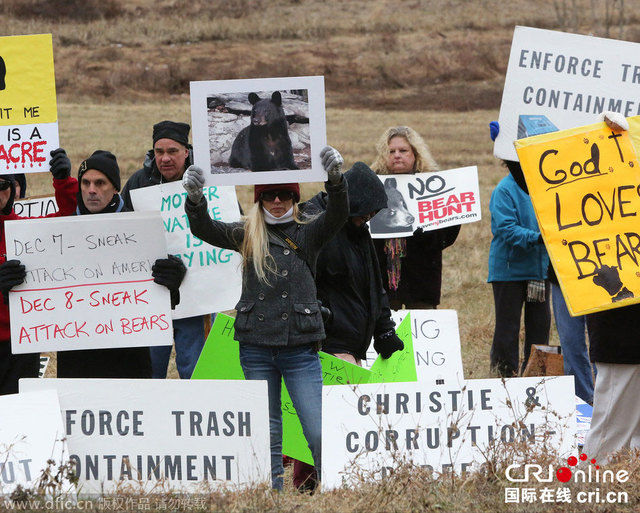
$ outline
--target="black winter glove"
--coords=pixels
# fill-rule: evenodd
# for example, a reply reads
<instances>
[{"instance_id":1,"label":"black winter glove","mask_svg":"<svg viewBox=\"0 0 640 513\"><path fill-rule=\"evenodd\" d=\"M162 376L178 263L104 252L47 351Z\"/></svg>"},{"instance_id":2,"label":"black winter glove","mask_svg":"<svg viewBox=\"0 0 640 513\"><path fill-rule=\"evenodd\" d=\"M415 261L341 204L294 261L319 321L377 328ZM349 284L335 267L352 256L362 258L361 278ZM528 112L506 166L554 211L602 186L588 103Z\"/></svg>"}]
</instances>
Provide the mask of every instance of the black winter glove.
<instances>
[{"instance_id":1,"label":"black winter glove","mask_svg":"<svg viewBox=\"0 0 640 513\"><path fill-rule=\"evenodd\" d=\"M383 359L387 359L396 351L400 351L404 349L404 344L400 338L397 335L394 329L392 329L384 333L374 337L374 349L380 354Z\"/></svg>"},{"instance_id":2,"label":"black winter glove","mask_svg":"<svg viewBox=\"0 0 640 513\"><path fill-rule=\"evenodd\" d=\"M59 148L50 152L51 158L49 162L51 172L54 179L64 179L70 177L71 167L71 162L67 155L65 149Z\"/></svg>"},{"instance_id":3,"label":"black winter glove","mask_svg":"<svg viewBox=\"0 0 640 513\"><path fill-rule=\"evenodd\" d=\"M0 289L5 303L8 307L9 301L8 292L14 287L23 283L26 276L25 266L21 264L19 260L9 260L0 265Z\"/></svg>"},{"instance_id":4,"label":"black winter glove","mask_svg":"<svg viewBox=\"0 0 640 513\"><path fill-rule=\"evenodd\" d=\"M169 255L167 259L157 259L152 267L152 275L155 282L168 288L170 292L171 304L172 310L180 301L179 287L182 282L187 270L182 261L177 256Z\"/></svg>"}]
</instances>

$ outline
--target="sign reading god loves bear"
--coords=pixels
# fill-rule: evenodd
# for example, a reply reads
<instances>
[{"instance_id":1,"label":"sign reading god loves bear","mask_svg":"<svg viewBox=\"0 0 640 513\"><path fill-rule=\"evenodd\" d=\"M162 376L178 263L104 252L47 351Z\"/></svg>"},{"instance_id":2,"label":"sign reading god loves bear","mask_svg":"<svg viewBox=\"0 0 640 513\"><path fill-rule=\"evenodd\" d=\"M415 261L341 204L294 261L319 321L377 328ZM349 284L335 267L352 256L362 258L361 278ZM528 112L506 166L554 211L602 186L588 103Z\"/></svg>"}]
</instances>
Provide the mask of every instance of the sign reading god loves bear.
<instances>
[{"instance_id":1,"label":"sign reading god loves bear","mask_svg":"<svg viewBox=\"0 0 640 513\"><path fill-rule=\"evenodd\" d=\"M388 202L387 208L380 210L369 222L372 238L404 237L411 236L416 229L421 228L426 231L457 225L480 221L481 213L477 170L475 166L456 169L408 175L380 175L379 179L383 182Z\"/></svg>"},{"instance_id":2,"label":"sign reading god loves bear","mask_svg":"<svg viewBox=\"0 0 640 513\"><path fill-rule=\"evenodd\" d=\"M163 219L168 252L180 258L187 268L187 272L180 286L181 301L172 312L172 317L176 319L232 309L239 299L241 290L241 258L238 252L213 246L204 242L193 235L189 227L189 222L184 209L187 194L179 181L130 191L135 211L160 211ZM234 187L212 187L202 189L208 205L208 212L212 219L225 222L236 222L241 218Z\"/></svg>"},{"instance_id":3,"label":"sign reading god loves bear","mask_svg":"<svg viewBox=\"0 0 640 513\"><path fill-rule=\"evenodd\" d=\"M254 485L270 481L270 460L267 385L264 381L82 379L22 379L20 383L20 393L39 390L56 390L59 396L61 416L71 462L79 479L80 493L150 492L157 493L173 490L202 493L225 484Z\"/></svg>"},{"instance_id":4,"label":"sign reading god loves bear","mask_svg":"<svg viewBox=\"0 0 640 513\"><path fill-rule=\"evenodd\" d=\"M518 26L514 31L499 117L500 131L494 145L494 153L499 159L518 160L512 143L516 140L558 129L562 130L593 123L598 114L607 111L616 111L627 117L640 114L640 103L638 92L640 85L640 64L636 57L640 52L640 44L631 42Z\"/></svg>"},{"instance_id":5,"label":"sign reading god loves bear","mask_svg":"<svg viewBox=\"0 0 640 513\"><path fill-rule=\"evenodd\" d=\"M574 315L582 314L626 305L640 301L640 228L637 221L640 211L640 167L633 139L640 137L640 115L629 119L630 131L614 132L603 123L533 137L518 141L516 145L540 228L570 311Z\"/></svg>"},{"instance_id":6,"label":"sign reading god loves bear","mask_svg":"<svg viewBox=\"0 0 640 513\"><path fill-rule=\"evenodd\" d=\"M59 147L58 124L52 42L52 34L32 35L0 37L0 174L49 171L50 151Z\"/></svg>"},{"instance_id":7,"label":"sign reading god loves bear","mask_svg":"<svg viewBox=\"0 0 640 513\"><path fill-rule=\"evenodd\" d=\"M406 462L430 469L438 473L449 471L461 472L476 470L494 450L500 451L500 444L520 442L531 450L536 453L544 447L564 456L575 448L575 403L573 379L570 375L561 377L466 380L454 385L434 386L419 382L409 383L368 384L353 386L324 386L323 391L323 407L322 488L329 489L358 485L365 481L374 481L389 475L399 466Z\"/></svg>"},{"instance_id":8,"label":"sign reading god loves bear","mask_svg":"<svg viewBox=\"0 0 640 513\"><path fill-rule=\"evenodd\" d=\"M118 347L140 347L154 345L171 345L173 337L169 292L167 288L154 283L151 268L157 258L168 258L162 221L158 213L127 212L123 213L8 221L4 224L8 259L18 259L26 268L25 281L9 292L11 319L11 341L13 354L25 353Z\"/></svg>"}]
</instances>

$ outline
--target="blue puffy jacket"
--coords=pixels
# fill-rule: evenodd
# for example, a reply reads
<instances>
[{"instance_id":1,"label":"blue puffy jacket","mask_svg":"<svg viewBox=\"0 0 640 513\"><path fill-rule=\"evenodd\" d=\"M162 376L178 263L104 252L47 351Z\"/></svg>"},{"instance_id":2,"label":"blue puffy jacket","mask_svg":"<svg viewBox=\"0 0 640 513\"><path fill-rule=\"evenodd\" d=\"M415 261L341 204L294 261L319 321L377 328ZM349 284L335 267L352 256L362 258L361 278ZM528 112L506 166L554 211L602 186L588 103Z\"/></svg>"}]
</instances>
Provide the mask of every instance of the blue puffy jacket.
<instances>
[{"instance_id":1,"label":"blue puffy jacket","mask_svg":"<svg viewBox=\"0 0 640 513\"><path fill-rule=\"evenodd\" d=\"M492 194L490 204L492 238L489 255L489 271L488 282L499 281L510 281L541 280L546 278L549 261L544 244L539 241L540 232L530 198L518 185L510 173L498 183Z\"/></svg>"}]
</instances>

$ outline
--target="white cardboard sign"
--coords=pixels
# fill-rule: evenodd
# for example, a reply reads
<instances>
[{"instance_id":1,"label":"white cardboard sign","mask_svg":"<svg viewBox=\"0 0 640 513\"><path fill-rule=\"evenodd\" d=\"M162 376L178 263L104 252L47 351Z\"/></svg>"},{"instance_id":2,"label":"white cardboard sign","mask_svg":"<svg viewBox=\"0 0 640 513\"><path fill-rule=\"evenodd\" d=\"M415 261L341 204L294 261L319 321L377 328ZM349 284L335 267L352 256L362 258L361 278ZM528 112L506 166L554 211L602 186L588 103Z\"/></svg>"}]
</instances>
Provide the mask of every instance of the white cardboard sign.
<instances>
[{"instance_id":1,"label":"white cardboard sign","mask_svg":"<svg viewBox=\"0 0 640 513\"><path fill-rule=\"evenodd\" d=\"M131 198L136 211L160 211L163 219L168 252L180 258L188 269L180 288L181 300L172 313L174 319L206 314L232 309L240 297L242 281L241 272L241 258L238 252L216 247L203 242L191 233L184 209L187 194L179 181L165 184L132 190ZM234 187L220 187L212 186L203 188L204 195L207 200L209 215L215 220L226 222L237 222L241 217Z\"/></svg>"},{"instance_id":2,"label":"white cardboard sign","mask_svg":"<svg viewBox=\"0 0 640 513\"><path fill-rule=\"evenodd\" d=\"M11 332L13 354L83 349L169 345L173 342L169 293L167 288L153 282L151 267L157 258L167 258L162 221L158 213L121 213L11 221L4 223L8 259L18 259L27 269L24 283L10 290Z\"/></svg>"},{"instance_id":3,"label":"white cardboard sign","mask_svg":"<svg viewBox=\"0 0 640 513\"><path fill-rule=\"evenodd\" d=\"M38 197L18 199L15 200L13 209L16 214L21 217L44 217L59 210L54 196L43 196L42 197Z\"/></svg>"},{"instance_id":4,"label":"white cardboard sign","mask_svg":"<svg viewBox=\"0 0 640 513\"><path fill-rule=\"evenodd\" d=\"M413 343L417 380L427 382L431 385L447 383L457 384L464 379L457 312L455 310L435 309L433 310L406 310L392 311L392 316L397 328L409 312L411 316L411 331ZM372 344L367 353L367 360L362 364L373 363L378 356L374 349Z\"/></svg>"},{"instance_id":5,"label":"white cardboard sign","mask_svg":"<svg viewBox=\"0 0 640 513\"><path fill-rule=\"evenodd\" d=\"M21 391L55 389L59 396L62 421L71 461L75 463L81 493L162 491L201 492L227 484L247 485L270 481L270 450L267 385L265 381L185 380L27 379L20 382Z\"/></svg>"},{"instance_id":6,"label":"white cardboard sign","mask_svg":"<svg viewBox=\"0 0 640 513\"><path fill-rule=\"evenodd\" d=\"M499 117L500 131L494 146L494 156L508 160L519 160L512 142L525 137L595 123L599 113L606 111L616 111L627 117L640 114L640 102L638 98L638 89L640 82L640 65L634 57L640 53L640 44L636 43L527 27L517 26L514 32Z\"/></svg>"},{"instance_id":7,"label":"white cardboard sign","mask_svg":"<svg viewBox=\"0 0 640 513\"><path fill-rule=\"evenodd\" d=\"M52 459L59 465L66 462L64 445L62 441L63 428L60 415L60 406L55 391L43 390L33 392L0 396L0 496L9 494L19 485L27 489L36 486L42 470L47 467L47 460Z\"/></svg>"},{"instance_id":8,"label":"white cardboard sign","mask_svg":"<svg viewBox=\"0 0 640 513\"><path fill-rule=\"evenodd\" d=\"M323 170L319 154L326 143L326 130L324 96L324 78L320 76L307 76L214 81L199 81L190 83L190 89L194 159L195 164L204 170L206 185L236 185L325 181L327 173ZM269 102L282 107L286 121L282 117ZM264 101L260 105L270 107L268 113L258 107L258 101ZM250 158L255 165L249 166L244 161ZM253 116L254 106L257 112Z\"/></svg>"},{"instance_id":9,"label":"white cardboard sign","mask_svg":"<svg viewBox=\"0 0 640 513\"><path fill-rule=\"evenodd\" d=\"M535 451L543 446L556 450L561 457L575 449L575 405L573 376L556 377L467 380L455 385L431 386L421 382L359 385L355 386L325 386L323 392L323 418L322 487L326 489L355 485L363 480L376 480L392 472L403 461L426 467L438 473L452 470L456 472L477 469L494 446L514 441L521 441Z\"/></svg>"},{"instance_id":10,"label":"white cardboard sign","mask_svg":"<svg viewBox=\"0 0 640 513\"><path fill-rule=\"evenodd\" d=\"M427 231L479 221L481 217L481 209L476 166L443 171L402 175L379 175L379 179L383 182L388 201L388 207L379 211L369 222L372 238L404 237L411 236L418 227Z\"/></svg>"}]
</instances>

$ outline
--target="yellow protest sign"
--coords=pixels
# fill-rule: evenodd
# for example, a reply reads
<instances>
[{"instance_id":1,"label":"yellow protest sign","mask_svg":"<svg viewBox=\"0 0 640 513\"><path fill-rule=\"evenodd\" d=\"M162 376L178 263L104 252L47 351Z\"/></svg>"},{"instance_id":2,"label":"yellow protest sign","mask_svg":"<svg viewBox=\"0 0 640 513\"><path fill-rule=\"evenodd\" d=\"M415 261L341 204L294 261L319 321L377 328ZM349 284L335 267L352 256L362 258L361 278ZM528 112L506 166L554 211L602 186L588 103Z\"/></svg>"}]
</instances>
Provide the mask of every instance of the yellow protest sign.
<instances>
[{"instance_id":1,"label":"yellow protest sign","mask_svg":"<svg viewBox=\"0 0 640 513\"><path fill-rule=\"evenodd\" d=\"M36 171L48 171L49 152L59 146L58 137L57 111L52 40L52 34L32 35L0 37L0 173L18 173Z\"/></svg>"},{"instance_id":2,"label":"yellow protest sign","mask_svg":"<svg viewBox=\"0 0 640 513\"><path fill-rule=\"evenodd\" d=\"M5 125L29 124L37 121L42 123L55 122L57 118L56 96L53 57L52 38L51 34L37 35L11 36L0 38L0 58L4 61L0 65L0 124Z\"/></svg>"},{"instance_id":3,"label":"yellow protest sign","mask_svg":"<svg viewBox=\"0 0 640 513\"><path fill-rule=\"evenodd\" d=\"M633 141L640 142L637 131L640 127L638 119L631 118L631 131L615 132L602 123L537 136L516 141L515 145L525 176L542 235L572 316L640 302L640 167Z\"/></svg>"}]
</instances>

